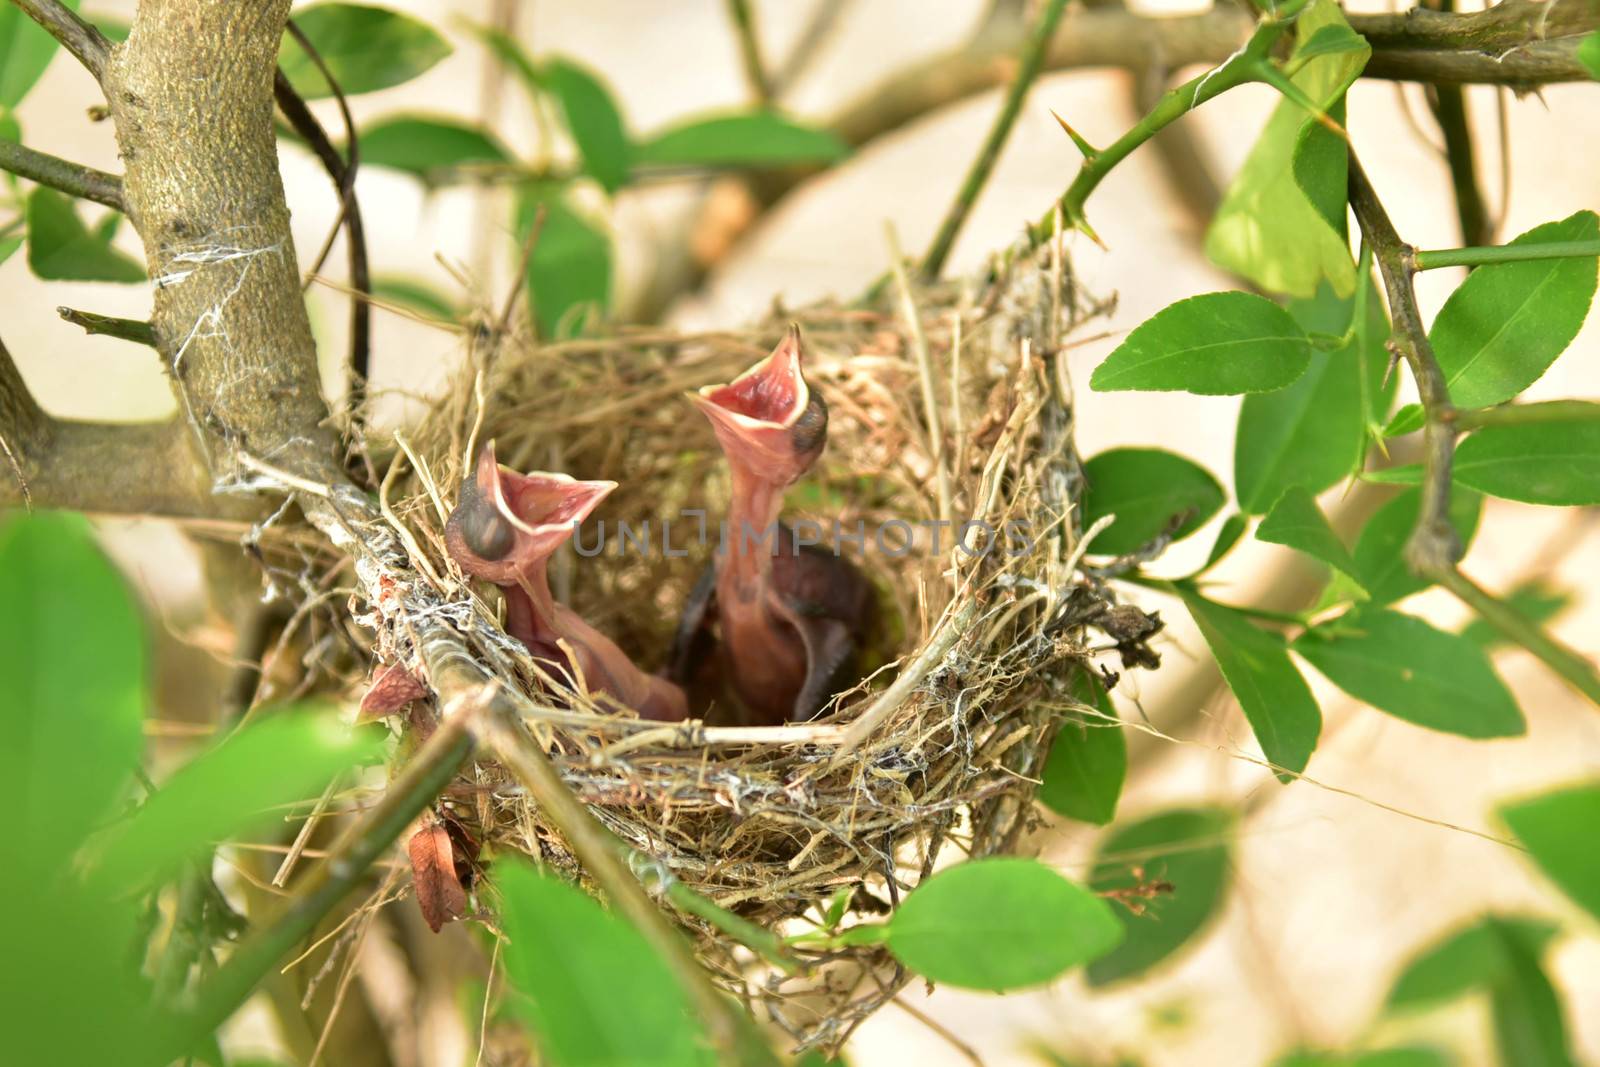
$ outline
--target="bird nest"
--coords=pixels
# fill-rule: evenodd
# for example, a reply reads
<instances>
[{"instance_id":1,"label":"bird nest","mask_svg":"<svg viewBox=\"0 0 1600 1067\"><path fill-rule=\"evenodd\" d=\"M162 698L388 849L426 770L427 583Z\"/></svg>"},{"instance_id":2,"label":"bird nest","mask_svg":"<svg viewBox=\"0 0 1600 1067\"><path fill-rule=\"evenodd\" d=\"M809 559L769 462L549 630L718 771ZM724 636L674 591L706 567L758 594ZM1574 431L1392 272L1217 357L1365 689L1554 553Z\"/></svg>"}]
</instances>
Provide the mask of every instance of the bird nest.
<instances>
[{"instance_id":1,"label":"bird nest","mask_svg":"<svg viewBox=\"0 0 1600 1067\"><path fill-rule=\"evenodd\" d=\"M845 920L884 913L954 851L973 857L1016 851L1037 817L1032 803L1049 743L1075 700L1071 674L1091 667L1088 629L1114 615L1104 585L1082 567L1075 501L1082 486L1063 351L1101 307L1083 296L1062 259L1046 253L978 283L912 292L902 284L888 307L821 305L779 312L748 330L712 333L634 332L559 343L478 345L462 378L411 435L412 470L384 487L392 518L446 598L467 645L526 699L526 720L571 789L607 827L673 879L720 908L783 934L812 928L848 892ZM502 464L619 483L578 536L586 556L565 548L550 569L554 591L649 670L662 666L685 599L715 552L717 519L727 504L727 472L710 427L682 394L735 376L772 349L792 320L804 330L807 376L831 409L826 452L786 500L785 521L811 522L870 578L880 599L880 630L868 637L866 677L811 721L775 727L646 722L605 700L553 689L536 661L500 629L498 590L468 583L444 551L443 522L476 449L492 438ZM678 913L714 976L806 1045L833 1046L907 980L877 946L831 947L798 976L784 976L706 919ZM584 878L565 843L507 771L485 758L459 777L443 799L444 818L478 846L520 852Z\"/></svg>"}]
</instances>

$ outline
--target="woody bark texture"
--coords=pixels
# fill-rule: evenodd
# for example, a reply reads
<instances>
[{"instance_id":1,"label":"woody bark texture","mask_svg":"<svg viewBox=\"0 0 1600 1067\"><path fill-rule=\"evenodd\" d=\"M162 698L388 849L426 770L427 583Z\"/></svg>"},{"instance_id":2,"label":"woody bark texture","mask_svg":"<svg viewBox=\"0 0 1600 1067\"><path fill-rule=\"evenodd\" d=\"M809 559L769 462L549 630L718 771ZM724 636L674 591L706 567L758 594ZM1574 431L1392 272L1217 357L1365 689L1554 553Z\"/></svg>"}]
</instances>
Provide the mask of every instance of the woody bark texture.
<instances>
[{"instance_id":1,"label":"woody bark texture","mask_svg":"<svg viewBox=\"0 0 1600 1067\"><path fill-rule=\"evenodd\" d=\"M273 122L273 75L290 0L141 0L128 41L113 50L102 77L123 161L126 208L143 241L155 289L152 319L157 346L212 486L224 488L240 475L233 456L244 451L304 477L326 477L332 472L335 441L321 389L315 347L301 294L289 214L278 172Z\"/></svg>"}]
</instances>

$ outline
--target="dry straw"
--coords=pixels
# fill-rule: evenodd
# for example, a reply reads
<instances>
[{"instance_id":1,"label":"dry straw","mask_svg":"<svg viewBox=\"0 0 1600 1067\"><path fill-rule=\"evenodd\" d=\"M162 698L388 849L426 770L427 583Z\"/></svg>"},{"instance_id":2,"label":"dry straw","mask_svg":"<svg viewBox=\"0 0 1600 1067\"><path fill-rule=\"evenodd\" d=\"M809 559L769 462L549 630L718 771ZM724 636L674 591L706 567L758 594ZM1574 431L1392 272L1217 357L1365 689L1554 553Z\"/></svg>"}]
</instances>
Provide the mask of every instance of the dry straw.
<instances>
[{"instance_id":1,"label":"dry straw","mask_svg":"<svg viewBox=\"0 0 1600 1067\"><path fill-rule=\"evenodd\" d=\"M1107 615L1109 593L1079 566L1083 546L1074 506L1081 484L1064 350L1099 307L1083 297L1058 256L1046 252L980 284L912 292L903 280L891 309L813 306L738 332L685 334L657 331L477 352L461 381L403 443L384 493L386 513L473 652L524 693L527 722L572 789L616 836L657 860L657 870L725 910L784 934L808 930L841 886L853 891L847 920L882 913L955 851L974 857L1017 850L1035 818L1032 802L1045 751L1073 700L1070 675L1087 661L1086 628ZM497 627L497 592L469 586L443 550L442 521L477 445L492 438L503 463L620 483L599 514L611 542L600 556L581 559L569 549L551 573L555 590L650 669L661 665L685 596L711 557L728 486L712 432L681 394L732 377L769 351L792 319L805 331L808 377L830 405L829 446L809 478L790 493L787 517L868 529L864 551L845 546L878 587L885 623L869 653L870 676L814 722L779 728L658 724L540 687L538 666ZM833 1046L907 980L874 946L795 952L802 973L785 974L707 921L682 913L712 974L807 1045ZM505 770L483 761L446 792L448 813L492 850L522 852L583 877L564 844ZM1025 524L1028 552L1001 536L987 553L953 547L949 528L918 527L911 552L881 551L872 533L893 519L914 525L940 519ZM618 551L616 522L637 530L649 519L653 549ZM383 652L417 664L410 640L392 627L380 636ZM708 510L713 535L699 545L695 521L678 515L696 507ZM661 519L672 522L675 557L661 551ZM899 550L903 528L893 527L885 546ZM973 527L966 548L979 549L983 534Z\"/></svg>"}]
</instances>

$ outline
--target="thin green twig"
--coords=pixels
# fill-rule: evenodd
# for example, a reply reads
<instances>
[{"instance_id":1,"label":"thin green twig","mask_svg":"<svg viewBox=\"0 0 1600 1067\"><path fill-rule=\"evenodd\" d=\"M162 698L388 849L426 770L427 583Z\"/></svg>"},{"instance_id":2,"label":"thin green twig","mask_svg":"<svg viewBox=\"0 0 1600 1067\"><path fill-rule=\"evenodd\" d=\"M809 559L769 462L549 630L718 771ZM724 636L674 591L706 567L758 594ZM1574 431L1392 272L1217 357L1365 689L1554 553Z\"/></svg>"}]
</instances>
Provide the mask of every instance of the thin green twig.
<instances>
[{"instance_id":1,"label":"thin green twig","mask_svg":"<svg viewBox=\"0 0 1600 1067\"><path fill-rule=\"evenodd\" d=\"M1520 425L1579 420L1593 420L1600 412L1600 407L1595 402L1569 399L1521 404L1509 404L1477 409L1458 410L1454 418L1454 425L1461 432L1490 426Z\"/></svg>"},{"instance_id":2,"label":"thin green twig","mask_svg":"<svg viewBox=\"0 0 1600 1067\"><path fill-rule=\"evenodd\" d=\"M1503 636L1531 653L1595 705L1600 706L1600 678L1593 664L1573 650L1551 636L1540 626L1509 604L1483 590L1458 570L1452 568L1437 577L1438 582L1459 598Z\"/></svg>"},{"instance_id":3,"label":"thin green twig","mask_svg":"<svg viewBox=\"0 0 1600 1067\"><path fill-rule=\"evenodd\" d=\"M1017 73L1013 79L1000 109L977 155L973 161L920 266L923 279L933 281L940 275L953 245L994 168L1019 114L1023 103L1042 68L1045 54L1066 6L1066 0L1049 0L1024 44Z\"/></svg>"},{"instance_id":4,"label":"thin green twig","mask_svg":"<svg viewBox=\"0 0 1600 1067\"><path fill-rule=\"evenodd\" d=\"M62 319L83 329L87 334L112 336L150 347L157 347L152 325L147 321L134 320L98 314L62 306L56 309Z\"/></svg>"},{"instance_id":5,"label":"thin green twig","mask_svg":"<svg viewBox=\"0 0 1600 1067\"><path fill-rule=\"evenodd\" d=\"M727 0L728 11L734 27L739 46L741 59L746 80L753 102L760 107L770 107L774 96L773 85L762 55L754 13L748 0Z\"/></svg>"},{"instance_id":6,"label":"thin green twig","mask_svg":"<svg viewBox=\"0 0 1600 1067\"><path fill-rule=\"evenodd\" d=\"M1472 266L1546 259L1600 256L1600 240L1573 241L1468 247L1434 250L1419 250L1412 253L1413 268L1418 271L1459 266Z\"/></svg>"}]
</instances>

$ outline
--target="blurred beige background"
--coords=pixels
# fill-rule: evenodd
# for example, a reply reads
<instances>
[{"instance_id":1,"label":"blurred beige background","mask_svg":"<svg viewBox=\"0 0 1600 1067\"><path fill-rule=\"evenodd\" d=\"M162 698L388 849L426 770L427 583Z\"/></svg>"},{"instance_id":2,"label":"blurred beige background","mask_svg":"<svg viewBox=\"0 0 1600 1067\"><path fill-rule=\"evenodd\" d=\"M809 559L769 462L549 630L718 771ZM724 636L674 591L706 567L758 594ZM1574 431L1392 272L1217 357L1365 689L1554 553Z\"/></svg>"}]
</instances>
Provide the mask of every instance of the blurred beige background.
<instances>
[{"instance_id":1,"label":"blurred beige background","mask_svg":"<svg viewBox=\"0 0 1600 1067\"><path fill-rule=\"evenodd\" d=\"M1170 622L1162 674L1135 680L1141 703L1159 723L1207 701L1174 742L1144 744L1120 812L1131 817L1177 801L1248 802L1230 907L1205 938L1131 990L1089 994L1076 979L1033 994L1001 998L913 988L905 998L971 1046L965 1051L893 1007L863 1027L847 1052L855 1065L1034 1062L1029 1046L1040 1042L1086 1064L1111 1063L1120 1052L1157 1067L1259 1065L1292 1045L1436 1039L1476 1064L1491 1063L1486 1003L1474 1002L1372 1030L1375 1012L1400 963L1439 934L1489 908L1557 915L1569 928L1551 956L1581 1060L1600 1063L1600 931L1539 880L1513 850L1464 831L1498 832L1488 814L1498 800L1600 769L1600 717L1524 653L1503 652L1498 663L1531 720L1527 738L1484 744L1433 734L1352 704L1312 675L1328 722L1308 780L1283 789L1235 752L1256 752L1235 706L1193 687L1174 693L1206 651L1180 609L1151 600ZM776 294L791 302L855 293L887 265L883 223L891 220L908 250L926 245L999 101L991 92L929 117L864 149L836 172L789 197L674 319L685 324L733 324L759 313ZM518 33L534 52L569 54L605 74L636 133L745 99L738 57L721 0L535 0L519 10ZM83 334L56 319L56 304L143 318L150 303L145 287L36 282L19 254L0 267L0 330L42 403L56 414L110 419L159 416L173 404L159 369L145 349ZM1077 267L1092 290L1120 295L1111 338L1076 349L1071 366L1079 383L1125 331L1174 299L1231 285L1200 253L1192 219L1172 200L1154 155L1142 151L1117 170L1091 201L1090 214L1110 251L1073 240ZM1134 120L1123 73L1083 72L1042 78L952 258L952 271L973 269L1064 189L1078 158L1047 110L1057 109L1094 143L1109 142ZM470 300L504 292L512 243L502 210L480 210L465 189L424 196L419 185L392 172L363 171L358 185L377 271L415 275ZM899 64L957 45L984 9L980 0L854 0L785 103L800 117L824 117ZM1502 237L1600 203L1600 158L1593 141L1600 86L1561 86L1509 103L1511 198ZM1491 502L1466 570L1495 589L1552 566L1552 579L1582 598L1555 628L1585 655L1600 655L1600 538L1570 513ZM1425 248L1458 245L1444 162L1401 116L1394 85L1362 82L1351 94L1347 125L1403 236ZM1181 449L1230 482L1234 400L1171 394L1084 394L1078 441L1086 455L1122 443ZM359 120L411 109L477 119L485 56L460 20L486 21L490 0L384 0L421 16L450 36L456 52L417 82L352 102ZM19 113L30 146L115 171L111 130L86 119L94 85L70 60L59 57ZM192 615L199 577L182 540L158 522L107 523L118 553L166 617ZM374 388L425 397L461 355L456 337L380 312L375 316ZM1189 120L1225 179L1244 157L1275 99L1257 86L1209 103ZM669 231L687 199L683 188L655 187L625 195L615 209L624 291L649 268L635 234ZM328 179L308 155L287 149L282 160L302 263L320 245L337 209ZM1600 395L1599 314L1533 393L1540 397ZM1225 596L1243 602L1282 564L1287 551L1249 543L1223 569ZM800 0L757 3L767 54L783 57L811 7ZM1501 201L1493 91L1470 93L1489 201ZM517 87L506 85L495 126L509 145L526 151L536 128ZM343 351L343 309L336 292L315 289L315 321L333 363ZM1071 825L1050 840L1047 854L1069 873L1081 873L1096 834ZM471 1062L463 1033L430 1032L431 1063ZM1464 619L1454 600L1426 593L1407 606L1447 625ZM1460 275L1438 270L1419 279L1427 312L1437 308ZM1210 530L1174 550L1160 567L1178 574L1210 545ZM436 257L462 265L474 283L464 294ZM132 4L97 0L87 10L127 18ZM1431 137L1433 124L1414 87L1410 105Z\"/></svg>"}]
</instances>

